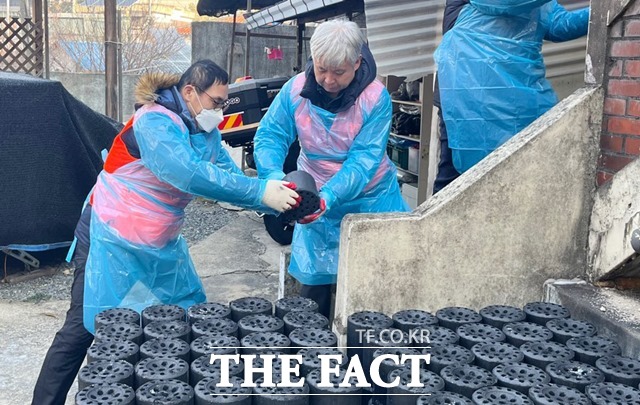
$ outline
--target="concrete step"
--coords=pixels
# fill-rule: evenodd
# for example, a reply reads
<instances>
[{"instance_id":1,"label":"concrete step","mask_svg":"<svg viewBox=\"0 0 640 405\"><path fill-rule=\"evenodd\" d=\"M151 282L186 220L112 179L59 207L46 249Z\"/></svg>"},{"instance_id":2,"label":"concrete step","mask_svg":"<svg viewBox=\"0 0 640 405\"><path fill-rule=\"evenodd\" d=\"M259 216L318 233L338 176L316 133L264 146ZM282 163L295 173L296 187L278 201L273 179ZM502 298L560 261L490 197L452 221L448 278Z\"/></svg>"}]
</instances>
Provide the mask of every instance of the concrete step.
<instances>
[{"instance_id":1,"label":"concrete step","mask_svg":"<svg viewBox=\"0 0 640 405\"><path fill-rule=\"evenodd\" d=\"M564 280L551 280L545 284L545 300L563 305L570 311L572 318L590 322L596 326L599 335L606 337L618 342L622 349L623 355L640 359L640 291L621 291L616 289L597 287L584 281Z\"/></svg>"}]
</instances>

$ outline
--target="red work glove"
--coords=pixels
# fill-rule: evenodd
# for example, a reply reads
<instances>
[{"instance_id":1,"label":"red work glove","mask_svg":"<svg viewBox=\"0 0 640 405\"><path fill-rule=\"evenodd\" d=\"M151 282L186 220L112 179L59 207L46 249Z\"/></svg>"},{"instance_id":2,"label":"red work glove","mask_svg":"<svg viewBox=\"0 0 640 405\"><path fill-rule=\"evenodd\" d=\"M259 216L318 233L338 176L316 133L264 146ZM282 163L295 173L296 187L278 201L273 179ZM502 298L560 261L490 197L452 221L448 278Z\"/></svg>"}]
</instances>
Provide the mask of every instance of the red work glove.
<instances>
[{"instance_id":1,"label":"red work glove","mask_svg":"<svg viewBox=\"0 0 640 405\"><path fill-rule=\"evenodd\" d=\"M320 206L319 210L312 214L306 216L299 220L298 223L303 224L308 224L314 222L324 214L326 210L326 203L324 199L320 197Z\"/></svg>"},{"instance_id":2,"label":"red work glove","mask_svg":"<svg viewBox=\"0 0 640 405\"><path fill-rule=\"evenodd\" d=\"M284 186L291 189L291 190L295 190L297 189L297 185L293 182L287 182L289 183L284 183ZM296 203L296 204L292 206L291 205L291 209L297 208L302 200L302 196L299 195L296 199L295 197Z\"/></svg>"}]
</instances>

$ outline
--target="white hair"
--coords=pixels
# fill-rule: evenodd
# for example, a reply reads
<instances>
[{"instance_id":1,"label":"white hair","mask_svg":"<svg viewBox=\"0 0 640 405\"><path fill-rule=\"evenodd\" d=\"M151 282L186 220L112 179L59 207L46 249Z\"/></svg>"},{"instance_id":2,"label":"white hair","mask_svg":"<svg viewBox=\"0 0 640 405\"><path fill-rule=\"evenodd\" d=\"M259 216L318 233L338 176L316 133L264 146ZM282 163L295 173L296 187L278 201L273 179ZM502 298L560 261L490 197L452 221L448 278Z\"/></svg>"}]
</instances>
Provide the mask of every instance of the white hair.
<instances>
[{"instance_id":1,"label":"white hair","mask_svg":"<svg viewBox=\"0 0 640 405\"><path fill-rule=\"evenodd\" d=\"M351 64L355 64L361 54L361 49L365 42L365 37L356 23L344 20L330 20L317 26L310 40L310 45L311 55L314 61L320 62L329 67L336 67L341 65L346 62Z\"/></svg>"}]
</instances>

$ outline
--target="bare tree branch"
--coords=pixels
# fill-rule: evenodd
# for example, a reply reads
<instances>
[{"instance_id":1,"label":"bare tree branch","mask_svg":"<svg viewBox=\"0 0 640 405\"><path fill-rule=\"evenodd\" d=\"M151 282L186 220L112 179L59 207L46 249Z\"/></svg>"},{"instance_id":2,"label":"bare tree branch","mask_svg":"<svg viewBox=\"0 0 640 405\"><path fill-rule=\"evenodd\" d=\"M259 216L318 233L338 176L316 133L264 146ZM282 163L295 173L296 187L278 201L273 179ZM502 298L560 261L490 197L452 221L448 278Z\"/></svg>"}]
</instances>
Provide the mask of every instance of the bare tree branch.
<instances>
[{"instance_id":1,"label":"bare tree branch","mask_svg":"<svg viewBox=\"0 0 640 405\"><path fill-rule=\"evenodd\" d=\"M55 14L50 17L50 42L51 46L50 67L52 71L75 72L104 72L104 17L100 13L102 8L97 8L96 13L91 15L84 14L80 17L76 14ZM177 53L183 46L184 40L173 26L159 23L152 15L134 14L123 8L121 23L123 72L155 70L159 64Z\"/></svg>"}]
</instances>

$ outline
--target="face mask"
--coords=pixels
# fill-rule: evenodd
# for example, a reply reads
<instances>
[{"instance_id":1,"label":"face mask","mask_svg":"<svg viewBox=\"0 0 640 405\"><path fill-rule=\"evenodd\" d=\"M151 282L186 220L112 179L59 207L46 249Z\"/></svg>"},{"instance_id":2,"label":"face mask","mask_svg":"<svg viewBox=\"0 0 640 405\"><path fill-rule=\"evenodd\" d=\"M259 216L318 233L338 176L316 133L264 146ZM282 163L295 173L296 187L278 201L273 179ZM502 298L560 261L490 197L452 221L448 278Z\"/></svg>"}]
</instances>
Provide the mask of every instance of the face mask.
<instances>
[{"instance_id":1,"label":"face mask","mask_svg":"<svg viewBox=\"0 0 640 405\"><path fill-rule=\"evenodd\" d=\"M198 97L198 100L202 109L200 113L196 115L195 119L197 123L201 129L208 133L215 129L222 122L224 118L222 110L214 110L204 109Z\"/></svg>"}]
</instances>

